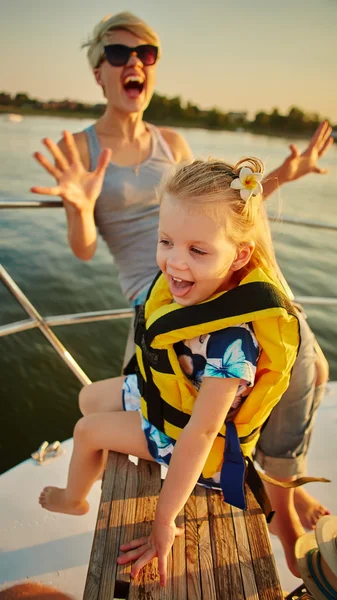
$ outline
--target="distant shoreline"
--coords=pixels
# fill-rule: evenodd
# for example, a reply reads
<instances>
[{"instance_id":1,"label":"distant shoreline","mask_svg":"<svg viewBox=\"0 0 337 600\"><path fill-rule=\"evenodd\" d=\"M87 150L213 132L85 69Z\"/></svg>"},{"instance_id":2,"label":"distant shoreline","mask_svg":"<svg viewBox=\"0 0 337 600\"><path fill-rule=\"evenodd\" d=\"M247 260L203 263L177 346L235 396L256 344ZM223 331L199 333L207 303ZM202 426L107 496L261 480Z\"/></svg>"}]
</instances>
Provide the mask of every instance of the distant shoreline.
<instances>
[{"instance_id":1,"label":"distant shoreline","mask_svg":"<svg viewBox=\"0 0 337 600\"><path fill-rule=\"evenodd\" d=\"M199 124L183 120L166 119L164 120L156 120L152 118L150 122L155 125L176 128L197 129L201 129L209 131L218 131L216 132L227 131L237 133L250 133L254 135L262 135L270 137L287 138L292 138L310 139L311 135L306 132L299 132L283 131L267 129L257 129L247 126L234 128L211 127L201 123ZM90 119L96 120L102 115L89 111L67 111L54 109L52 110L44 109L20 108L13 106L0 105L0 114L15 114L23 117L28 116L34 116L68 118L79 119L77 120Z\"/></svg>"}]
</instances>

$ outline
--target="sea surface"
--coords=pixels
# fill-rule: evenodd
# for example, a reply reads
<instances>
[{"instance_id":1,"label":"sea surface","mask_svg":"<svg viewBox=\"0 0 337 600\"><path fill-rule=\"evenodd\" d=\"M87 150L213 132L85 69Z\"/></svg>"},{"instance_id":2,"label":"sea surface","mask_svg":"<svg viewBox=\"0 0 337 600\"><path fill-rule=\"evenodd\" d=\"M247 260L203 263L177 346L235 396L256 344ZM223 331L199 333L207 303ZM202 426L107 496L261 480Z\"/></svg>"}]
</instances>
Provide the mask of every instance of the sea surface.
<instances>
[{"instance_id":1,"label":"sea surface","mask_svg":"<svg viewBox=\"0 0 337 600\"><path fill-rule=\"evenodd\" d=\"M0 262L40 313L44 316L127 307L119 286L113 260L103 243L99 244L95 257L88 263L83 263L73 256L67 244L64 209L43 209L0 210ZM77 396L81 386L37 328L0 338L0 367L1 389L0 412L0 473L28 457L44 441L63 440L71 436L74 425L79 416ZM92 124L91 120L66 119L43 117L25 117L21 123L9 122L6 115L0 115L0 201L25 201L39 198L28 191L32 185L50 185L51 179L32 158L33 151L42 150L41 139L47 135L57 141L65 127L74 133ZM280 223L271 225L279 263L294 293L299 296L337 297L337 240L336 232ZM129 325L128 320L55 327L55 333L91 379L96 380L119 374ZM326 176L311 175L284 187L268 201L269 212L337 225L337 147L333 147L320 163L330 171ZM240 133L186 129L182 130L197 157L212 155L234 162L244 156L257 156L265 161L267 171L279 165L286 155L291 140ZM306 311L310 323L329 360L332 379L337 379L337 307L307 306ZM0 325L28 318L26 313L0 282ZM298 140L299 148L305 148L305 141Z\"/></svg>"}]
</instances>

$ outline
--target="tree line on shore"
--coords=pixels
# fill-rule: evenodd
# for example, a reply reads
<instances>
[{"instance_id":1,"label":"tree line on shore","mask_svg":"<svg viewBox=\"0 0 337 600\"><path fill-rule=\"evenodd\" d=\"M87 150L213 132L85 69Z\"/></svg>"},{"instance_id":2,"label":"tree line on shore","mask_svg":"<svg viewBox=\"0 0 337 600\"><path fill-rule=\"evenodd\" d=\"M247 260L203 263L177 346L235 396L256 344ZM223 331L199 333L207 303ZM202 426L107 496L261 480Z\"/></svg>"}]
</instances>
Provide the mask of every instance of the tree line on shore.
<instances>
[{"instance_id":1,"label":"tree line on shore","mask_svg":"<svg viewBox=\"0 0 337 600\"><path fill-rule=\"evenodd\" d=\"M270 113L262 111L257 112L252 120L249 120L247 112L231 111L226 113L215 107L208 110L202 109L190 102L185 103L179 96L170 98L155 92L152 98L151 102L144 115L145 119L156 124L195 127L222 130L239 130L266 133L291 133L309 135L313 132L323 118L317 113L306 113L299 108L294 106L290 107L287 114L281 114L276 107ZM53 100L43 101L30 97L27 93L21 92L12 96L8 93L0 92L0 112L17 112L21 114L63 114L68 116L99 117L105 111L105 103L93 104L84 103L66 99L59 101Z\"/></svg>"}]
</instances>

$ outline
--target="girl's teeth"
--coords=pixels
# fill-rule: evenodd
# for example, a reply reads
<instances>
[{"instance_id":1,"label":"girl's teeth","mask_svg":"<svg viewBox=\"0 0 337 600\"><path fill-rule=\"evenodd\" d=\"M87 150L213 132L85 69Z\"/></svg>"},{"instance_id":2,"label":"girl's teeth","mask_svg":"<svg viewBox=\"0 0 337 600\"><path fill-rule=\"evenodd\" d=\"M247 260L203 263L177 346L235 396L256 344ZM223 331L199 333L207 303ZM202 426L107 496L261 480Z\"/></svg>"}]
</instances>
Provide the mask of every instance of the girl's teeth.
<instances>
[{"instance_id":1,"label":"girl's teeth","mask_svg":"<svg viewBox=\"0 0 337 600\"><path fill-rule=\"evenodd\" d=\"M173 280L178 282L182 282L182 280L177 278L172 277Z\"/></svg>"}]
</instances>

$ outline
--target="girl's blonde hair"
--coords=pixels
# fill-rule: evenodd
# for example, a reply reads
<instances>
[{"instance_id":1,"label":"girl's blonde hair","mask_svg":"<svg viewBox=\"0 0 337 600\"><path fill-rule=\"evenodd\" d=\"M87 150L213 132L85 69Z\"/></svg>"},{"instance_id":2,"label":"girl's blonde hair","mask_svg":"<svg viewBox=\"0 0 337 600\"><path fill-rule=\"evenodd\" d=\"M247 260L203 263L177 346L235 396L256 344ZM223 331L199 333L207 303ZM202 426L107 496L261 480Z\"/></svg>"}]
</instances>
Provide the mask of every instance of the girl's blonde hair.
<instances>
[{"instance_id":1,"label":"girl's blonde hair","mask_svg":"<svg viewBox=\"0 0 337 600\"><path fill-rule=\"evenodd\" d=\"M94 28L92 36L87 42L82 45L82 48L88 47L87 54L88 60L92 69L98 67L104 56L104 45L109 45L109 32L116 30L125 30L148 43L158 47L158 58L161 50L159 37L153 29L138 17L130 12L122 12L115 15L104 17Z\"/></svg>"},{"instance_id":2,"label":"girl's blonde hair","mask_svg":"<svg viewBox=\"0 0 337 600\"><path fill-rule=\"evenodd\" d=\"M259 266L270 272L275 277L279 278L279 270L276 261L269 226L262 195L252 196L247 202L241 198L240 191L230 187L232 181L237 178L242 167L247 166L255 173L264 173L264 165L259 159L251 157L242 159L235 165L228 164L224 161L211 158L207 160L195 160L190 164L179 166L170 178L164 182L159 194L161 199L165 193L169 194L183 201L188 210L208 215L222 226L228 239L238 248L251 240L255 242L255 249L248 264L244 267L242 275Z\"/></svg>"}]
</instances>

